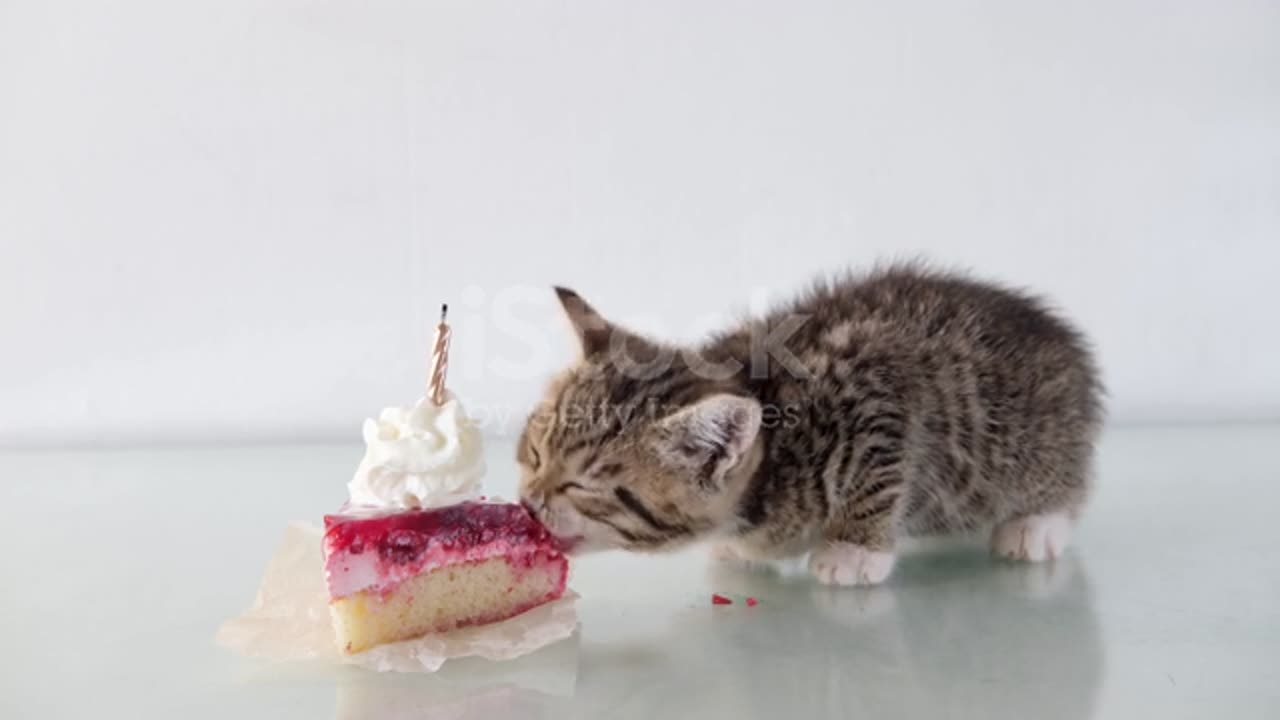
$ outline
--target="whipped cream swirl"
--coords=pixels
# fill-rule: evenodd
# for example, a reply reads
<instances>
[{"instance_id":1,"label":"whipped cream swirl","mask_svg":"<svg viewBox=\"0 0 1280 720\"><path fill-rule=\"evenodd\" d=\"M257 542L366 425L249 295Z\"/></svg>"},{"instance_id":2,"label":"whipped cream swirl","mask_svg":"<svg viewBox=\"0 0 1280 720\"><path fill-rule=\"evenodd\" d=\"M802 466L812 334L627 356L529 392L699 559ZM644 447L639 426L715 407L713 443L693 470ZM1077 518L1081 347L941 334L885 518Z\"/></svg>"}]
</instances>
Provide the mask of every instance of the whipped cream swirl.
<instances>
[{"instance_id":1,"label":"whipped cream swirl","mask_svg":"<svg viewBox=\"0 0 1280 720\"><path fill-rule=\"evenodd\" d=\"M479 429L466 415L459 401L450 392L442 405L436 406L429 399L423 398L412 408L385 408L377 419L367 419L362 427L367 452L348 486L351 504L397 509L442 507L478 497L485 468Z\"/></svg>"}]
</instances>

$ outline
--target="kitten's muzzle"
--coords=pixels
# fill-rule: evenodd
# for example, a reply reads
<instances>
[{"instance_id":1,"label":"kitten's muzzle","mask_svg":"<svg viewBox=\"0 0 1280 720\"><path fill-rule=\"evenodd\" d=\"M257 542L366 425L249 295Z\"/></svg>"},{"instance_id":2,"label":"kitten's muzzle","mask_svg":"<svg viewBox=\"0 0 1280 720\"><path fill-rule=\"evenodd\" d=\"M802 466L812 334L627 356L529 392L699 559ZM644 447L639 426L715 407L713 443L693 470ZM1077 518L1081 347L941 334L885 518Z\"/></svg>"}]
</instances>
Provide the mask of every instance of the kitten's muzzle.
<instances>
[{"instance_id":1,"label":"kitten's muzzle","mask_svg":"<svg viewBox=\"0 0 1280 720\"><path fill-rule=\"evenodd\" d=\"M520 504L547 529L560 552L568 554L580 547L584 538L580 535L568 536L561 536L552 525L548 523L549 518L545 515L546 505L545 500L528 496L520 498Z\"/></svg>"}]
</instances>

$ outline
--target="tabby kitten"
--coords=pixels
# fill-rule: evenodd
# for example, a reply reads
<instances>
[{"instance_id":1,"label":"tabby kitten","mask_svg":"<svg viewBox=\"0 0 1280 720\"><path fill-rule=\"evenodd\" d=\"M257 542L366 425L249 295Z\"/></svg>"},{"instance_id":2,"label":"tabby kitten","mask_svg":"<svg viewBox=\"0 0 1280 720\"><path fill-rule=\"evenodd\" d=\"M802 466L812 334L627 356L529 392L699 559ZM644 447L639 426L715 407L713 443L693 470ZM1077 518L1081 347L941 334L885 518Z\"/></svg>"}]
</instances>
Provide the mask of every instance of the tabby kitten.
<instances>
[{"instance_id":1,"label":"tabby kitten","mask_svg":"<svg viewBox=\"0 0 1280 720\"><path fill-rule=\"evenodd\" d=\"M993 527L992 548L1000 556L1037 562L1063 553L1071 526L1087 497L1094 446L1103 414L1098 373L1082 336L1032 297L969 279L910 266L896 266L867 275L819 283L796 301L696 347L681 348L644 338L609 323L571 290L556 291L581 344L582 359L555 379L518 441L522 500L555 534L579 549L616 547L640 551L663 550L706 538L718 541L713 553L724 559L763 560L810 554L809 567L820 582L840 585L877 584L890 575L899 538Z\"/></svg>"}]
</instances>

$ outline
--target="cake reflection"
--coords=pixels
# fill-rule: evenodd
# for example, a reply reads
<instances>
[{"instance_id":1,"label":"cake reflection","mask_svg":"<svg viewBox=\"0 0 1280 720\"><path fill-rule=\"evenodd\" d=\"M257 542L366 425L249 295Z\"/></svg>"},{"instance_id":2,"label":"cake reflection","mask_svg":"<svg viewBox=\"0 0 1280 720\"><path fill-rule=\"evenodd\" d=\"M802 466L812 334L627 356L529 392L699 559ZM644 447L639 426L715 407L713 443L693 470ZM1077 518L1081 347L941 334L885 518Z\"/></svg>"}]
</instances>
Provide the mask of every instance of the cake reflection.
<instances>
[{"instance_id":1,"label":"cake reflection","mask_svg":"<svg viewBox=\"0 0 1280 720\"><path fill-rule=\"evenodd\" d=\"M555 698L574 694L578 670L579 641L576 633L572 637L520 658L499 663L472 657L448 661L438 672L431 674L399 673L378 673L356 668L344 668L338 679L335 718L341 720L460 720L476 718L540 718L546 703Z\"/></svg>"}]
</instances>

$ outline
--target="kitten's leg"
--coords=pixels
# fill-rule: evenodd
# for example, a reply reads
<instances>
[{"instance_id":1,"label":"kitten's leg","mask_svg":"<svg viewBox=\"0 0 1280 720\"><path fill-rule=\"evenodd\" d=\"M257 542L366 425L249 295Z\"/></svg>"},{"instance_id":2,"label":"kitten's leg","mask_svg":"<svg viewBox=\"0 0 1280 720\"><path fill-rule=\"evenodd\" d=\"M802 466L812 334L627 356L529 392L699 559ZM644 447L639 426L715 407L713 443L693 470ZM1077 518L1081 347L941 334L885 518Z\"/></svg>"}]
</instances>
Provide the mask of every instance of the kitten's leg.
<instances>
[{"instance_id":1,"label":"kitten's leg","mask_svg":"<svg viewBox=\"0 0 1280 720\"><path fill-rule=\"evenodd\" d=\"M892 570L895 560L895 556L892 550L876 550L861 544L838 541L829 541L822 547L814 551L810 561L810 571L820 583L831 585L876 585L884 581Z\"/></svg>"},{"instance_id":2,"label":"kitten's leg","mask_svg":"<svg viewBox=\"0 0 1280 720\"><path fill-rule=\"evenodd\" d=\"M716 561L733 564L745 562L747 558L738 545L729 541L720 541L713 544L709 547L709 553L711 558Z\"/></svg>"},{"instance_id":3,"label":"kitten's leg","mask_svg":"<svg viewBox=\"0 0 1280 720\"><path fill-rule=\"evenodd\" d=\"M771 561L754 553L740 543L729 540L717 542L710 546L709 554L714 561L746 569L765 569L773 567Z\"/></svg>"},{"instance_id":4,"label":"kitten's leg","mask_svg":"<svg viewBox=\"0 0 1280 720\"><path fill-rule=\"evenodd\" d=\"M880 469L833 513L823 529L823 546L814 551L810 560L810 570L819 581L825 584L848 585L875 585L885 581L895 564L894 547L898 504L904 489L901 471L896 464Z\"/></svg>"},{"instance_id":5,"label":"kitten's leg","mask_svg":"<svg viewBox=\"0 0 1280 720\"><path fill-rule=\"evenodd\" d=\"M992 550L997 555L1011 559L1035 562L1054 559L1061 556L1067 548L1073 526L1088 498L1092 461L1091 437L1082 437L1075 449L1040 458L1023 478L1024 484L1036 490L1035 501L1017 508L1012 516L1004 518L995 528L991 537Z\"/></svg>"},{"instance_id":6,"label":"kitten's leg","mask_svg":"<svg viewBox=\"0 0 1280 720\"><path fill-rule=\"evenodd\" d=\"M1040 514L1027 515L1000 523L992 533L992 549L995 554L1011 559L1035 562L1054 559L1062 555L1068 545L1072 521L1071 515L1066 510Z\"/></svg>"}]
</instances>

